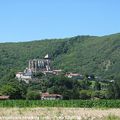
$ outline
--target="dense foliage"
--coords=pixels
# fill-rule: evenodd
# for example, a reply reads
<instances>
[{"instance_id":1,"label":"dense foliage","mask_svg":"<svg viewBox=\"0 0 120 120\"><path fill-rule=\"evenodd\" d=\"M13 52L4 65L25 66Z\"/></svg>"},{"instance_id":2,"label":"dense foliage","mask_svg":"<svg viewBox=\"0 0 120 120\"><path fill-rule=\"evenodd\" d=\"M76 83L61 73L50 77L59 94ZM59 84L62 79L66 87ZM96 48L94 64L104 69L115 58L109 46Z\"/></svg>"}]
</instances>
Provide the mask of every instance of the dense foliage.
<instances>
[{"instance_id":1,"label":"dense foliage","mask_svg":"<svg viewBox=\"0 0 120 120\"><path fill-rule=\"evenodd\" d=\"M89 36L78 36L70 38L54 40L48 40L28 42L18 43L1 43L0 46L0 95L9 95L11 99L39 99L39 93L43 92L56 93L63 95L63 99L92 99L96 98L105 99L120 99L120 85L119 81L120 77L120 64L119 66L120 58L120 34L115 34L113 35L105 36L101 37ZM51 57L53 62L52 63L54 69L62 69L66 72L75 72L83 74L84 78L81 80L77 80L71 79L64 77L64 74L57 76L45 76L41 73L33 75L38 78L37 82L31 82L29 85L22 81L15 80L15 73L19 71L23 71L28 65L29 59L38 58L42 58L48 53ZM115 82L102 82L107 80L107 79L111 80L115 79ZM90 75L92 79L88 79L88 75Z\"/></svg>"},{"instance_id":2,"label":"dense foliage","mask_svg":"<svg viewBox=\"0 0 120 120\"><path fill-rule=\"evenodd\" d=\"M47 92L51 94L61 94L65 100L78 99L85 99L83 100L90 99L119 99L120 97L120 81L116 81L112 82L104 81L104 82L99 81L93 77L90 79L86 76L83 77L83 79L74 79L65 77L63 74L59 75L50 75L36 74L35 76L39 77L37 78L36 78L28 84L23 81L20 81L16 79L13 73L7 75L1 83L0 88L0 95L9 95L10 97L10 99L23 99L36 100L41 98L41 93Z\"/></svg>"},{"instance_id":3,"label":"dense foliage","mask_svg":"<svg viewBox=\"0 0 120 120\"><path fill-rule=\"evenodd\" d=\"M101 79L105 78L106 79L115 79L119 80L120 78L120 67L119 63L120 59L120 34L116 34L112 35L100 37L90 36L78 36L70 38L54 40L33 41L33 42L12 43L1 43L0 46L0 80L3 80L5 76L11 72L15 72L24 70L25 67L28 66L28 61L29 59L38 58L43 58L45 54L49 53L51 55L53 62L54 68L63 69L66 71L70 71L77 72L83 74L94 74L101 78Z\"/></svg>"}]
</instances>

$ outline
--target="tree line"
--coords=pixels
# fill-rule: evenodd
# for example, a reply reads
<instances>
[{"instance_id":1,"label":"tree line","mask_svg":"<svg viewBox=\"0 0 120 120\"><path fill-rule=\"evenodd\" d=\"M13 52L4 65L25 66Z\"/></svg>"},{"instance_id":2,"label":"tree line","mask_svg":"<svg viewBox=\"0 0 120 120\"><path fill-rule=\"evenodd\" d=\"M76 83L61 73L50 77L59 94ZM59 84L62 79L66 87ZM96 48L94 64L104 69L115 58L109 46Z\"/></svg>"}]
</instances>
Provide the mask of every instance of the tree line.
<instances>
[{"instance_id":1,"label":"tree line","mask_svg":"<svg viewBox=\"0 0 120 120\"><path fill-rule=\"evenodd\" d=\"M34 82L32 81L28 84L23 81L17 81L19 80L15 79L15 76L14 72L11 72L11 73L4 77L1 82L0 87L0 95L9 95L10 97L10 99L40 99L42 93L48 92L49 93L61 94L65 100L76 99L119 99L120 97L120 85L119 81L105 83L106 87L107 88L103 88L101 84L105 84L97 80L95 80L94 76L91 80L86 77L86 76L82 79L81 80L77 80L65 77L63 74L55 76L53 75L49 75L45 76L44 74L40 73L35 75L37 78L38 79Z\"/></svg>"}]
</instances>

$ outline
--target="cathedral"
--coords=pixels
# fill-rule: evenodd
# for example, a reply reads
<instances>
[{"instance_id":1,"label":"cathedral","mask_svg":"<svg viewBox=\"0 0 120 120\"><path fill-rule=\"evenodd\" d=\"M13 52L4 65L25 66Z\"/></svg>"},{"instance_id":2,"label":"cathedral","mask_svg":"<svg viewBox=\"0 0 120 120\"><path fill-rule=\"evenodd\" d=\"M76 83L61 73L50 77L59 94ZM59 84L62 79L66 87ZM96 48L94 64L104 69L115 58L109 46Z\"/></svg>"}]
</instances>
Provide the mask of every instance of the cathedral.
<instances>
[{"instance_id":1,"label":"cathedral","mask_svg":"<svg viewBox=\"0 0 120 120\"><path fill-rule=\"evenodd\" d=\"M27 83L29 83L30 80L32 80L33 74L33 73L40 72L44 73L51 72L52 71L51 66L51 59L49 55L48 54L42 59L37 59L29 60L28 68L25 69L24 72L20 72L16 73L16 78L20 79L18 80L23 80Z\"/></svg>"},{"instance_id":2,"label":"cathedral","mask_svg":"<svg viewBox=\"0 0 120 120\"><path fill-rule=\"evenodd\" d=\"M29 60L29 64L28 69L32 71L33 72L42 71L40 72L47 71L51 71L51 59L49 55L48 54L43 58L45 59L37 59Z\"/></svg>"},{"instance_id":3,"label":"cathedral","mask_svg":"<svg viewBox=\"0 0 120 120\"><path fill-rule=\"evenodd\" d=\"M42 72L43 73L46 75L47 74L58 75L63 71L61 69L57 70L54 70L52 67L51 62L51 58L48 54L42 59L35 59L29 60L28 65L28 67L23 71L25 72L20 72L16 73L16 78L18 78L18 80L22 80L26 82L27 83L29 83L29 81L33 80L34 77L33 74L36 73Z\"/></svg>"}]
</instances>

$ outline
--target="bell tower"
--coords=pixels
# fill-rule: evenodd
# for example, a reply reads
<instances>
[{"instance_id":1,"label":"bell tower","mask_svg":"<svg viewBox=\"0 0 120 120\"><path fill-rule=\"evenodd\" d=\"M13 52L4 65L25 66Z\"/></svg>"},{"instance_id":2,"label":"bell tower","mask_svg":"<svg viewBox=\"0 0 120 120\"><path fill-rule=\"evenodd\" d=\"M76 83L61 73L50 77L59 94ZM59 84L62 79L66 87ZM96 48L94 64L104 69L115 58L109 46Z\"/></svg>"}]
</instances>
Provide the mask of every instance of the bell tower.
<instances>
[{"instance_id":1,"label":"bell tower","mask_svg":"<svg viewBox=\"0 0 120 120\"><path fill-rule=\"evenodd\" d=\"M46 54L44 58L44 60L46 64L45 64L47 72L48 71L52 70L51 69L51 56L50 58L49 54Z\"/></svg>"}]
</instances>

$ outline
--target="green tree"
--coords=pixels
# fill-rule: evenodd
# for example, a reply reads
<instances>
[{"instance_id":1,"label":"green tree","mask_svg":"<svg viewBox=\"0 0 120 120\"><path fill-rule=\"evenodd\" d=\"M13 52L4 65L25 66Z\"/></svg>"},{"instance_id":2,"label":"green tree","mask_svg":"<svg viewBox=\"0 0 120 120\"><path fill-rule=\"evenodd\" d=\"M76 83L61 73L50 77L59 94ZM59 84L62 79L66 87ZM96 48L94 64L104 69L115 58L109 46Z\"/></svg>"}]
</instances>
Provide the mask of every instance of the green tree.
<instances>
[{"instance_id":1,"label":"green tree","mask_svg":"<svg viewBox=\"0 0 120 120\"><path fill-rule=\"evenodd\" d=\"M36 100L41 98L40 95L40 93L36 91L28 91L26 97L26 99L32 100Z\"/></svg>"},{"instance_id":2,"label":"green tree","mask_svg":"<svg viewBox=\"0 0 120 120\"><path fill-rule=\"evenodd\" d=\"M101 84L97 81L95 81L94 89L97 90L101 90Z\"/></svg>"},{"instance_id":3,"label":"green tree","mask_svg":"<svg viewBox=\"0 0 120 120\"><path fill-rule=\"evenodd\" d=\"M91 98L91 94L89 90L81 90L80 93L80 99L90 99Z\"/></svg>"},{"instance_id":4,"label":"green tree","mask_svg":"<svg viewBox=\"0 0 120 120\"><path fill-rule=\"evenodd\" d=\"M106 98L109 99L114 99L115 97L114 86L110 83L109 83L107 92L106 93Z\"/></svg>"},{"instance_id":5,"label":"green tree","mask_svg":"<svg viewBox=\"0 0 120 120\"><path fill-rule=\"evenodd\" d=\"M9 84L5 85L3 85L0 90L3 96L4 95L9 95L11 99L18 99L22 98L22 91L20 87L15 85Z\"/></svg>"}]
</instances>

